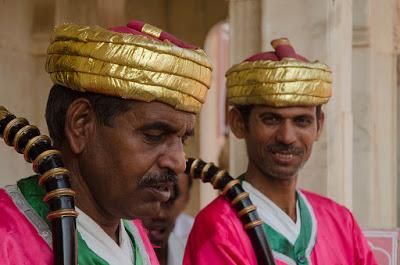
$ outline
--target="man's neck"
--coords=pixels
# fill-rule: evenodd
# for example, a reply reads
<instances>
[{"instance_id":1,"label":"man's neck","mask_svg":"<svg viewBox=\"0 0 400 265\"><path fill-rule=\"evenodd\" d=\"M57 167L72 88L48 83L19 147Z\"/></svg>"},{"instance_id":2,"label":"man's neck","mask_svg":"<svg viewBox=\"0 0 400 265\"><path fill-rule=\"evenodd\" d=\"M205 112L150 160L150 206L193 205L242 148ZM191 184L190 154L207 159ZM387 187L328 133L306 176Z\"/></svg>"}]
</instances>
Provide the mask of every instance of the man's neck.
<instances>
[{"instance_id":1,"label":"man's neck","mask_svg":"<svg viewBox=\"0 0 400 265\"><path fill-rule=\"evenodd\" d=\"M64 161L68 170L72 173L70 178L72 189L76 192L75 198L75 202L78 207L87 215L97 223L103 230L107 234L119 245L119 231L120 219L112 216L108 214L97 204L83 178L82 177L77 163L66 158L63 152Z\"/></svg>"},{"instance_id":2,"label":"man's neck","mask_svg":"<svg viewBox=\"0 0 400 265\"><path fill-rule=\"evenodd\" d=\"M157 257L159 261L160 265L167 265L168 255L168 244L166 244L166 245L159 248L156 248L154 249Z\"/></svg>"},{"instance_id":3,"label":"man's neck","mask_svg":"<svg viewBox=\"0 0 400 265\"><path fill-rule=\"evenodd\" d=\"M273 202L281 209L296 223L296 190L297 176L285 179L274 178L270 176L266 176L260 171L256 168L249 165L247 172L245 174L245 179L253 186Z\"/></svg>"}]
</instances>

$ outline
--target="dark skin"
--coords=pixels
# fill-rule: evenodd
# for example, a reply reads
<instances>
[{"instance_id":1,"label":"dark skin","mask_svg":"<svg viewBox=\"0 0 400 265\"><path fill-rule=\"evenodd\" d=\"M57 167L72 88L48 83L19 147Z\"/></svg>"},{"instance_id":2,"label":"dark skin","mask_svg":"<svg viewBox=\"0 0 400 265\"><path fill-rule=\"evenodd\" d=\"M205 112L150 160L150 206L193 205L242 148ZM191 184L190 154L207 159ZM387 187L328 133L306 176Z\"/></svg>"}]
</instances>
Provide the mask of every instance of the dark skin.
<instances>
[{"instance_id":1,"label":"dark skin","mask_svg":"<svg viewBox=\"0 0 400 265\"><path fill-rule=\"evenodd\" d=\"M229 120L232 131L238 139L245 139L249 161L247 170L245 174L246 180L270 199L277 205L296 222L296 187L298 172L304 165L311 155L313 143L317 141L321 134L324 122L324 114L322 111L318 119L316 115L316 107L294 107L278 108L260 105L256 105L252 110L249 117L247 125L240 113L236 108L232 108L229 113Z\"/></svg>"},{"instance_id":2,"label":"dark skin","mask_svg":"<svg viewBox=\"0 0 400 265\"><path fill-rule=\"evenodd\" d=\"M161 210L157 216L151 218L147 218L143 219L144 226L148 229L149 233L149 237L152 244L153 244L159 247L154 249L159 261L160 265L166 265L168 258L168 240L171 233L175 226L176 219L182 212L185 208L189 200L190 196L189 188L188 183L188 176L183 174L179 176L177 186L180 191L179 196L172 200L162 204Z\"/></svg>"},{"instance_id":3,"label":"dark skin","mask_svg":"<svg viewBox=\"0 0 400 265\"><path fill-rule=\"evenodd\" d=\"M67 111L65 125L65 140L60 149L67 167L71 173L71 181L72 187L76 193L76 205L101 226L104 231L118 243L118 230L121 218L127 219L140 218L157 214L160 210L160 204L168 200L170 195L170 190L178 175L185 171L185 157L183 149L184 141L193 134L195 123L195 114L178 111L165 104L157 102L134 102L129 110L114 117L109 126L100 124L92 106L89 101L83 98L79 98L72 103Z\"/></svg>"}]
</instances>

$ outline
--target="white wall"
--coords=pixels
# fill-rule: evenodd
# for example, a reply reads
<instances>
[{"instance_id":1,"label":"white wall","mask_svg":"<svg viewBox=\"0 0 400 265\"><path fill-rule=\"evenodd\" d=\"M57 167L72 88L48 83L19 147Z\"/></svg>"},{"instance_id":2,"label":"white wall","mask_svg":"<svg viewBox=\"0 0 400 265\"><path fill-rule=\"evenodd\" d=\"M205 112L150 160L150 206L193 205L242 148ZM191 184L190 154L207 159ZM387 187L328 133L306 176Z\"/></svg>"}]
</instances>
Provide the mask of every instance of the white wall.
<instances>
[{"instance_id":1,"label":"white wall","mask_svg":"<svg viewBox=\"0 0 400 265\"><path fill-rule=\"evenodd\" d=\"M35 25L32 23L34 15L34 6L32 2L28 0L22 0L18 1L0 1L0 105L3 105L18 116L26 117L31 123L39 126L43 132L45 127L43 122L44 104L51 83L44 70L44 56L45 50L41 50L40 41L34 33ZM32 174L31 165L25 162L21 154L16 153L14 149L2 143L0 145L0 185L11 183L23 176L28 176Z\"/></svg>"}]
</instances>

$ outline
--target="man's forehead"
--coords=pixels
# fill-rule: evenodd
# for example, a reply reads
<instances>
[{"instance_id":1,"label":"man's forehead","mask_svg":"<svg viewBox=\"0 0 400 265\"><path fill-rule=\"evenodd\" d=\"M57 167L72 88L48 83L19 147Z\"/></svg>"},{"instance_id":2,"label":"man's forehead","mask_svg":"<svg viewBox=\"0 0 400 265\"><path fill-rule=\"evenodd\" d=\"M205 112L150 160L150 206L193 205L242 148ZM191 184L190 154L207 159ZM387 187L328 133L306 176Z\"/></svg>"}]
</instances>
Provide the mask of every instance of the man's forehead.
<instances>
[{"instance_id":1,"label":"man's forehead","mask_svg":"<svg viewBox=\"0 0 400 265\"><path fill-rule=\"evenodd\" d=\"M277 114L282 115L289 115L293 116L311 114L315 114L316 110L316 106L301 106L281 107L274 107L266 105L258 105L255 107L255 111L260 114L267 113Z\"/></svg>"},{"instance_id":2,"label":"man's forehead","mask_svg":"<svg viewBox=\"0 0 400 265\"><path fill-rule=\"evenodd\" d=\"M131 114L133 114L137 120L144 124L145 123L150 123L159 122L164 123L179 130L178 126L179 127L186 126L190 129L194 128L195 122L195 114L174 109L170 106L163 103L157 102L135 102L131 110Z\"/></svg>"}]
</instances>

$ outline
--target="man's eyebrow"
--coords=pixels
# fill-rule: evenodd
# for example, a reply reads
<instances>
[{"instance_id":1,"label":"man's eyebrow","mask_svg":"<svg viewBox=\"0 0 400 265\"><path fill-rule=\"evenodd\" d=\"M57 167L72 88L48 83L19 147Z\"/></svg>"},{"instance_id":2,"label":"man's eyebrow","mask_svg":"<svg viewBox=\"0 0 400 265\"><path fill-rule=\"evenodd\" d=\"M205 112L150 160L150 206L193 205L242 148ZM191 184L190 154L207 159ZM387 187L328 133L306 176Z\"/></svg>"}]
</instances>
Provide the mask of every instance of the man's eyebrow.
<instances>
[{"instance_id":1,"label":"man's eyebrow","mask_svg":"<svg viewBox=\"0 0 400 265\"><path fill-rule=\"evenodd\" d=\"M152 122L144 125L138 128L140 131L155 130L161 130L165 132L166 133L176 133L177 131L177 129L170 124L165 122L159 121L155 121L157 122ZM194 136L195 132L195 131L193 128L185 133L185 136L188 137Z\"/></svg>"},{"instance_id":2,"label":"man's eyebrow","mask_svg":"<svg viewBox=\"0 0 400 265\"><path fill-rule=\"evenodd\" d=\"M294 119L301 118L305 118L314 119L314 116L312 114L304 113L305 114L300 114L295 116Z\"/></svg>"},{"instance_id":3,"label":"man's eyebrow","mask_svg":"<svg viewBox=\"0 0 400 265\"><path fill-rule=\"evenodd\" d=\"M165 122L160 121L156 121L154 122L148 123L138 128L138 129L142 131L153 130L161 130L168 133L173 133L177 131L178 130L171 125Z\"/></svg>"},{"instance_id":4,"label":"man's eyebrow","mask_svg":"<svg viewBox=\"0 0 400 265\"><path fill-rule=\"evenodd\" d=\"M279 114L274 112L266 111L267 112L263 112L258 116L260 117L271 116L275 117L282 118L282 115Z\"/></svg>"},{"instance_id":5,"label":"man's eyebrow","mask_svg":"<svg viewBox=\"0 0 400 265\"><path fill-rule=\"evenodd\" d=\"M259 115L260 118L269 117L267 116L278 118L284 118L281 114L273 112L266 111L268 112L264 112ZM303 114L299 114L292 117L292 119L305 118L312 118L313 120L314 116L312 114L306 113L301 113Z\"/></svg>"}]
</instances>

